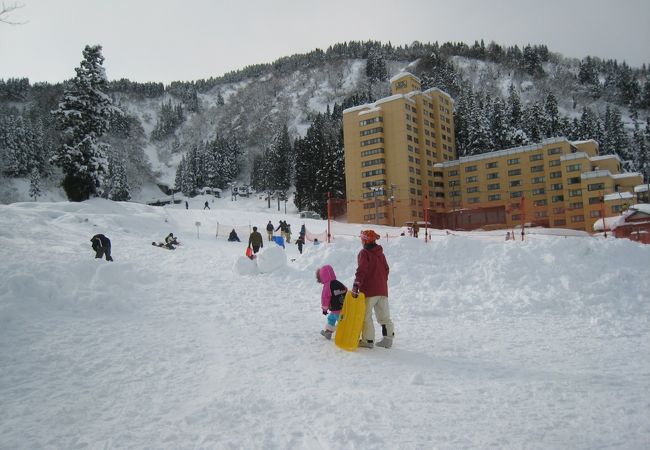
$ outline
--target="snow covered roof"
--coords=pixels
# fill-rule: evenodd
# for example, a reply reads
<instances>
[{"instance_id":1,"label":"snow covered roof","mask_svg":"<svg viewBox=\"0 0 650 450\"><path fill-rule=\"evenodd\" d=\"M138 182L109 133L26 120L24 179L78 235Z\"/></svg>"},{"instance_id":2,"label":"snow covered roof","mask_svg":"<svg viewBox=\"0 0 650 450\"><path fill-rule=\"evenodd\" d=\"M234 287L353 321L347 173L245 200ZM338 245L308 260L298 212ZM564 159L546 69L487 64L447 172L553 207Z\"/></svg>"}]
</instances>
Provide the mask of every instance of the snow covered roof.
<instances>
[{"instance_id":1,"label":"snow covered roof","mask_svg":"<svg viewBox=\"0 0 650 450\"><path fill-rule=\"evenodd\" d=\"M459 158L458 160L443 162L440 167L446 168L455 166L462 163L487 159L502 156L527 152L543 148L545 145L562 142L569 142L565 137L557 137L543 140L542 142L528 145L501 150L492 151L478 155L467 156Z\"/></svg>"},{"instance_id":2,"label":"snow covered roof","mask_svg":"<svg viewBox=\"0 0 650 450\"><path fill-rule=\"evenodd\" d=\"M588 154L584 152L576 152L570 154L562 155L560 158L561 161L565 161L579 159L589 158Z\"/></svg>"},{"instance_id":3,"label":"snow covered roof","mask_svg":"<svg viewBox=\"0 0 650 450\"><path fill-rule=\"evenodd\" d=\"M623 216L619 215L617 216L605 217L604 220L602 218L595 221L593 225L593 232L599 232L608 231L614 229L619 223L623 221Z\"/></svg>"},{"instance_id":4,"label":"snow covered roof","mask_svg":"<svg viewBox=\"0 0 650 450\"><path fill-rule=\"evenodd\" d=\"M399 99L403 99L408 101L413 104L417 103L407 94L396 94L378 100L375 102L348 108L343 111L343 115L357 111L361 111L369 109L378 108L378 105Z\"/></svg>"},{"instance_id":5,"label":"snow covered roof","mask_svg":"<svg viewBox=\"0 0 650 450\"><path fill-rule=\"evenodd\" d=\"M586 172L581 174L581 179L589 179L602 177L609 176L611 177L612 173L608 170L594 170L596 171Z\"/></svg>"},{"instance_id":6,"label":"snow covered roof","mask_svg":"<svg viewBox=\"0 0 650 450\"><path fill-rule=\"evenodd\" d=\"M633 194L629 192L618 192L616 193L608 194L604 196L604 200L605 202L609 201L618 200L624 199L622 200L628 200L634 198Z\"/></svg>"},{"instance_id":7,"label":"snow covered roof","mask_svg":"<svg viewBox=\"0 0 650 450\"><path fill-rule=\"evenodd\" d=\"M382 110L381 107L375 106L376 107L371 107L358 113L359 116L362 115L378 112Z\"/></svg>"},{"instance_id":8,"label":"snow covered roof","mask_svg":"<svg viewBox=\"0 0 650 450\"><path fill-rule=\"evenodd\" d=\"M400 79L401 78L408 76L412 77L420 83L421 83L421 79L416 76L408 72L401 72L394 76L389 80L390 83L394 83L393 82Z\"/></svg>"},{"instance_id":9,"label":"snow covered roof","mask_svg":"<svg viewBox=\"0 0 650 450\"><path fill-rule=\"evenodd\" d=\"M604 160L613 159L618 160L616 161L621 162L620 158L616 155L598 155L600 156L596 156L589 158L593 161L600 161Z\"/></svg>"},{"instance_id":10,"label":"snow covered roof","mask_svg":"<svg viewBox=\"0 0 650 450\"><path fill-rule=\"evenodd\" d=\"M644 192L648 192L650 189L650 184L641 184L643 185L638 185L634 187L634 192L637 193Z\"/></svg>"},{"instance_id":11,"label":"snow covered roof","mask_svg":"<svg viewBox=\"0 0 650 450\"><path fill-rule=\"evenodd\" d=\"M455 103L454 99L446 92L438 88L431 88L424 91L425 94L436 93L441 93L450 98L451 102L454 103Z\"/></svg>"},{"instance_id":12,"label":"snow covered roof","mask_svg":"<svg viewBox=\"0 0 650 450\"><path fill-rule=\"evenodd\" d=\"M639 173L633 172L625 172L627 173L613 174L612 177L614 179L618 179L616 180L622 179L635 177L639 177L643 176Z\"/></svg>"},{"instance_id":13,"label":"snow covered roof","mask_svg":"<svg viewBox=\"0 0 650 450\"><path fill-rule=\"evenodd\" d=\"M583 140L575 141L571 141L571 144L576 145L591 143L595 143L599 148L599 145L597 141L593 139L588 139L590 140Z\"/></svg>"},{"instance_id":14,"label":"snow covered roof","mask_svg":"<svg viewBox=\"0 0 650 450\"><path fill-rule=\"evenodd\" d=\"M650 204L644 203L640 203L642 204L636 204L630 207L629 210L639 211L640 212L650 215Z\"/></svg>"}]
</instances>

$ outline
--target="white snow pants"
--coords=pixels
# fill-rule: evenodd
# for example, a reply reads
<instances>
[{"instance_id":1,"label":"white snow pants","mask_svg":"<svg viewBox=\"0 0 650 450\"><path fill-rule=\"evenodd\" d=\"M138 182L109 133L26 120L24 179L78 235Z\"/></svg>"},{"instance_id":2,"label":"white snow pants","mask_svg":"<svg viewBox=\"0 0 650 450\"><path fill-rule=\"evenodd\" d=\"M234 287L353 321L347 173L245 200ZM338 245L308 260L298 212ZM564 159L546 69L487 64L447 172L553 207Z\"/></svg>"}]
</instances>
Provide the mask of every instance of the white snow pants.
<instances>
[{"instance_id":1,"label":"white snow pants","mask_svg":"<svg viewBox=\"0 0 650 450\"><path fill-rule=\"evenodd\" d=\"M372 315L374 309L377 321L382 327L382 334L391 338L394 336L394 326L391 320L388 301L388 297L383 296L366 297L366 307L365 316L362 334L362 339L366 341L374 341L375 337L375 333Z\"/></svg>"}]
</instances>

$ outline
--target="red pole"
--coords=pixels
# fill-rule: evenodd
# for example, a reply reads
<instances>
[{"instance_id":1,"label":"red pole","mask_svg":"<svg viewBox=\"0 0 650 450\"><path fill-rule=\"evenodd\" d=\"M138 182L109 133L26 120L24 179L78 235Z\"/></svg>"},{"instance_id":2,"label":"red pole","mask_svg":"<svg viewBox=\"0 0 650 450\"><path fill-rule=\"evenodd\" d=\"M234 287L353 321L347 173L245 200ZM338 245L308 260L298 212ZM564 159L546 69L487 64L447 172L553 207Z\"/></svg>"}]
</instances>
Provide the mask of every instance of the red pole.
<instances>
[{"instance_id":1,"label":"red pole","mask_svg":"<svg viewBox=\"0 0 650 450\"><path fill-rule=\"evenodd\" d=\"M428 236L427 238L428 232L428 197L429 196L425 195L424 215L425 223L425 243L429 242L428 241Z\"/></svg>"},{"instance_id":2,"label":"red pole","mask_svg":"<svg viewBox=\"0 0 650 450\"><path fill-rule=\"evenodd\" d=\"M331 229L331 192L328 192L327 207L328 221L328 225L327 242L330 243Z\"/></svg>"},{"instance_id":3,"label":"red pole","mask_svg":"<svg viewBox=\"0 0 650 450\"><path fill-rule=\"evenodd\" d=\"M522 194L522 197L520 203L520 209L522 218L521 227L522 227L521 232L521 239L523 242L525 233L524 231L525 225L525 198Z\"/></svg>"},{"instance_id":4,"label":"red pole","mask_svg":"<svg viewBox=\"0 0 650 450\"><path fill-rule=\"evenodd\" d=\"M604 237L607 238L606 224L605 220L604 203L604 195L602 195L600 201L601 199L601 215L603 223L603 225Z\"/></svg>"}]
</instances>

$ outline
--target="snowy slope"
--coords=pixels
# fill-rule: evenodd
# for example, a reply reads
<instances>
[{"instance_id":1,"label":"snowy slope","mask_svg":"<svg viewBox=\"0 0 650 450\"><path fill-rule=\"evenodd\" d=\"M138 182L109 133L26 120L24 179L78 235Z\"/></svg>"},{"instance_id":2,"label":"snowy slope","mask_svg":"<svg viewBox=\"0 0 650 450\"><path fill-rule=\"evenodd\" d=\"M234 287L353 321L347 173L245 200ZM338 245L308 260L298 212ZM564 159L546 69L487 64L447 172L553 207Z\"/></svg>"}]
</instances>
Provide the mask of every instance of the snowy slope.
<instances>
[{"instance_id":1,"label":"snowy slope","mask_svg":"<svg viewBox=\"0 0 650 450\"><path fill-rule=\"evenodd\" d=\"M270 220L289 219L295 234L303 222L313 234L325 231L326 221L300 220L291 210L286 216L257 199L240 201L216 200L206 212L199 197L189 204L165 208L96 200L80 203L20 203L0 206L0 448L178 448L298 449L550 448L646 448L650 438L650 302L650 248L626 240L529 234L524 242L504 241L501 233L434 234L431 242L398 236L399 230L380 228L390 267L390 302L397 333L394 348L343 352L317 334L324 324L314 270L325 263L332 265L343 282L351 286L356 263L359 225L333 223L334 244L308 245L302 256L293 244L286 246L287 265L270 273L242 276L234 269L246 243L228 243L215 229L262 227ZM93 259L89 238L101 232L112 238L114 263ZM184 244L173 252L151 246L172 230Z\"/></svg>"}]
</instances>

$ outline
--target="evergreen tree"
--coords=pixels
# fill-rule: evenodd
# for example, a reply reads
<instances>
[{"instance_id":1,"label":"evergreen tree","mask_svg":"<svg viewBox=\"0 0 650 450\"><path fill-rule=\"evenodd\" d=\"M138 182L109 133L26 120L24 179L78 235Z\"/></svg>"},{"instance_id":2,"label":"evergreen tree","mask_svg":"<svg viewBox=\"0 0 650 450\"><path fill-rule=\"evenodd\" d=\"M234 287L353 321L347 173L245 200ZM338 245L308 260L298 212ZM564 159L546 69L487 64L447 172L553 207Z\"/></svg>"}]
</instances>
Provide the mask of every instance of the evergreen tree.
<instances>
[{"instance_id":1,"label":"evergreen tree","mask_svg":"<svg viewBox=\"0 0 650 450\"><path fill-rule=\"evenodd\" d=\"M646 181L650 183L650 142L647 141L641 128L637 117L634 117L634 124L633 145L636 151L635 166L637 171L641 173Z\"/></svg>"},{"instance_id":2,"label":"evergreen tree","mask_svg":"<svg viewBox=\"0 0 650 450\"><path fill-rule=\"evenodd\" d=\"M593 139L599 142L601 151L602 153L603 131L602 122L598 116L589 108L584 107L579 123L577 140L584 140Z\"/></svg>"},{"instance_id":3,"label":"evergreen tree","mask_svg":"<svg viewBox=\"0 0 650 450\"><path fill-rule=\"evenodd\" d=\"M106 167L106 157L107 145L98 141L109 128L111 114L120 113L119 109L113 106L110 97L104 93L107 81L103 65L104 58L101 53L101 46L86 46L83 52L84 59L76 70L76 75L66 89L58 109L53 112L59 128L62 132L62 143L53 158L53 162L62 168L65 175L62 184L70 201L83 201L98 193Z\"/></svg>"},{"instance_id":4,"label":"evergreen tree","mask_svg":"<svg viewBox=\"0 0 650 450\"><path fill-rule=\"evenodd\" d=\"M557 100L553 94L549 93L546 98L544 108L544 137L556 137L562 135L562 127Z\"/></svg>"},{"instance_id":5,"label":"evergreen tree","mask_svg":"<svg viewBox=\"0 0 650 450\"><path fill-rule=\"evenodd\" d=\"M535 102L527 108L526 108L524 116L524 129L530 141L534 143L541 142L545 136L544 135L545 125L544 112L539 102Z\"/></svg>"},{"instance_id":6,"label":"evergreen tree","mask_svg":"<svg viewBox=\"0 0 650 450\"><path fill-rule=\"evenodd\" d=\"M619 156L623 162L627 170L632 169L631 164L632 158L629 151L629 143L627 135L624 128L620 111L616 108L612 108L608 105L606 109L604 123L604 130L600 148L602 153L607 154L615 154Z\"/></svg>"},{"instance_id":7,"label":"evergreen tree","mask_svg":"<svg viewBox=\"0 0 650 450\"><path fill-rule=\"evenodd\" d=\"M268 188L278 191L286 192L291 184L291 168L290 166L292 149L287 126L284 124L274 137L271 145L269 149L266 161L269 167L270 184Z\"/></svg>"},{"instance_id":8,"label":"evergreen tree","mask_svg":"<svg viewBox=\"0 0 650 450\"><path fill-rule=\"evenodd\" d=\"M388 76L386 65L381 48L382 47L374 46L368 52L366 68L366 75L371 84L386 80Z\"/></svg>"},{"instance_id":9,"label":"evergreen tree","mask_svg":"<svg viewBox=\"0 0 650 450\"><path fill-rule=\"evenodd\" d=\"M595 64L592 58L588 56L581 62L579 70L578 79L581 84L584 84L596 86L598 85L598 72Z\"/></svg>"},{"instance_id":10,"label":"evergreen tree","mask_svg":"<svg viewBox=\"0 0 650 450\"><path fill-rule=\"evenodd\" d=\"M519 95L514 86L515 85L510 84L509 89L508 99L507 103L508 103L509 116L510 124L516 129L522 129L523 110L521 102Z\"/></svg>"},{"instance_id":11,"label":"evergreen tree","mask_svg":"<svg viewBox=\"0 0 650 450\"><path fill-rule=\"evenodd\" d=\"M106 186L104 194L105 197L115 201L127 201L131 199L130 190L126 174L126 170L124 166L124 161L113 156L108 158L108 173L106 179Z\"/></svg>"},{"instance_id":12,"label":"evergreen tree","mask_svg":"<svg viewBox=\"0 0 650 450\"><path fill-rule=\"evenodd\" d=\"M36 201L41 194L40 185L40 174L37 168L35 167L31 170L29 179L30 183L29 193L30 197Z\"/></svg>"}]
</instances>

